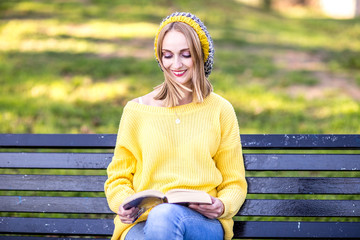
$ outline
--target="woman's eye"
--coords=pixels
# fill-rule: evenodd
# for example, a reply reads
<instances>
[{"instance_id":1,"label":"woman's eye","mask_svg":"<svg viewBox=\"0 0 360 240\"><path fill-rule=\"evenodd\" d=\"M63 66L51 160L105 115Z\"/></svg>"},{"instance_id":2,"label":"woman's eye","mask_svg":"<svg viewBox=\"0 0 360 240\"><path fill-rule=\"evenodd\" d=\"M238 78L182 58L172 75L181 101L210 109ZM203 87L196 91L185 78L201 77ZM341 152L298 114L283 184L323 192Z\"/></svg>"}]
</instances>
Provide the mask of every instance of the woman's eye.
<instances>
[{"instance_id":1,"label":"woman's eye","mask_svg":"<svg viewBox=\"0 0 360 240\"><path fill-rule=\"evenodd\" d=\"M163 55L163 57L168 59L172 57L172 55L170 54L166 54L168 55Z\"/></svg>"},{"instance_id":2,"label":"woman's eye","mask_svg":"<svg viewBox=\"0 0 360 240\"><path fill-rule=\"evenodd\" d=\"M190 58L191 56L190 52L186 51L187 52L183 52L182 55L182 56L186 58Z\"/></svg>"}]
</instances>

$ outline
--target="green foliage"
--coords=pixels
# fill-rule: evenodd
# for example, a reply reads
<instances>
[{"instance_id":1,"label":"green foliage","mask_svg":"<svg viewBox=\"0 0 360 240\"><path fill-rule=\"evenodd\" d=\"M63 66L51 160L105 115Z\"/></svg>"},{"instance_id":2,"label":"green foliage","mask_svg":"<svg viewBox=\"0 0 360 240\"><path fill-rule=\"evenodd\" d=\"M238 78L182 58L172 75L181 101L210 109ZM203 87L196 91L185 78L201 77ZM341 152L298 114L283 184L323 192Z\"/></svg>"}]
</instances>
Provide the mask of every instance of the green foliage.
<instances>
[{"instance_id":1,"label":"green foliage","mask_svg":"<svg viewBox=\"0 0 360 240\"><path fill-rule=\"evenodd\" d=\"M336 20L313 18L289 18L276 13L248 7L236 1L168 1L122 0L56 1L42 0L34 1L19 0L0 2L0 133L116 133L122 110L128 100L147 93L162 82L163 76L154 58L153 47L153 37L161 20L173 11L189 11L199 16L205 23L213 38L215 46L215 68L210 77L216 92L229 99L236 109L242 133L360 133L359 117L360 111L359 96L342 91L341 87L326 90L324 80L317 77L319 72L331 75L341 74L344 84L349 84L360 92L359 38L360 34L359 19L349 20ZM308 91L316 89L319 97L309 97ZM293 89L304 89L295 93Z\"/></svg>"}]
</instances>

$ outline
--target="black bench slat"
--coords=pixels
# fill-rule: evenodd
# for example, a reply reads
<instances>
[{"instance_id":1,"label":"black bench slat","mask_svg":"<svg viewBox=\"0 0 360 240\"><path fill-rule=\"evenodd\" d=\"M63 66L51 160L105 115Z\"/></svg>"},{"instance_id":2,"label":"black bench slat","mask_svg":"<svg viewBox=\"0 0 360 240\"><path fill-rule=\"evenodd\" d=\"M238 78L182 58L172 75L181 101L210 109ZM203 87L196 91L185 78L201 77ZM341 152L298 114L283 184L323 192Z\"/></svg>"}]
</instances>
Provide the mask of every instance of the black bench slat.
<instances>
[{"instance_id":1,"label":"black bench slat","mask_svg":"<svg viewBox=\"0 0 360 240\"><path fill-rule=\"evenodd\" d=\"M285 177L247 177L248 186L248 192L254 194L324 194L360 194L360 178L325 178L295 177L291 178ZM6 184L0 185L0 190L18 190L29 191L33 190L40 191L81 191L104 192L104 183L108 177L104 176L87 176L65 175L17 175L0 175L0 182L5 182Z\"/></svg>"},{"instance_id":2,"label":"black bench slat","mask_svg":"<svg viewBox=\"0 0 360 240\"><path fill-rule=\"evenodd\" d=\"M245 154L244 161L245 159L245 166L247 171L277 171L281 170L294 171L360 171L360 154L290 154Z\"/></svg>"},{"instance_id":3,"label":"black bench slat","mask_svg":"<svg viewBox=\"0 0 360 240\"><path fill-rule=\"evenodd\" d=\"M113 154L105 153L11 153L5 152L7 153L0 153L0 168L37 168L41 169L45 168L50 169L106 169L109 163L111 162Z\"/></svg>"},{"instance_id":4,"label":"black bench slat","mask_svg":"<svg viewBox=\"0 0 360 240\"><path fill-rule=\"evenodd\" d=\"M301 178L293 177L294 178L286 177L247 177L248 187L248 193L255 194L360 194L360 178L323 178L319 177L315 178L311 177L299 177Z\"/></svg>"},{"instance_id":5,"label":"black bench slat","mask_svg":"<svg viewBox=\"0 0 360 240\"><path fill-rule=\"evenodd\" d=\"M355 239L359 237L360 226L360 222L261 222L249 221L247 222L235 222L235 226L234 230L235 238L314 238L341 239L339 238ZM77 219L25 218L12 218L6 217L0 219L0 233L7 233L47 234L80 235L111 235L113 230L113 220L109 219Z\"/></svg>"},{"instance_id":6,"label":"black bench slat","mask_svg":"<svg viewBox=\"0 0 360 240\"><path fill-rule=\"evenodd\" d=\"M0 185L0 190L11 190L32 191L30 190L39 191L68 191L89 192L87 191L96 192L104 192L104 184L108 176L90 176L83 175L79 176L73 175L18 175L12 174L10 175L0 175L0 182L5 182L6 184Z\"/></svg>"},{"instance_id":7,"label":"black bench slat","mask_svg":"<svg viewBox=\"0 0 360 240\"><path fill-rule=\"evenodd\" d=\"M54 213L73 213L96 214L114 214L108 207L106 199L102 197L43 197L35 196L0 196L0 211L5 212L31 212Z\"/></svg>"},{"instance_id":8,"label":"black bench slat","mask_svg":"<svg viewBox=\"0 0 360 240\"><path fill-rule=\"evenodd\" d=\"M297 238L310 239L314 238L331 239L359 239L360 233L360 222L275 222L261 222L250 221L246 222L234 222L234 237L237 238L280 238L284 239Z\"/></svg>"},{"instance_id":9,"label":"black bench slat","mask_svg":"<svg viewBox=\"0 0 360 240\"><path fill-rule=\"evenodd\" d=\"M319 135L311 134L244 134L241 137L244 150L245 149L328 149L360 149L360 135L329 134L321 134ZM99 148L112 148L115 146L116 138L116 134L0 134L0 146L6 147L27 148L90 148L94 147Z\"/></svg>"},{"instance_id":10,"label":"black bench slat","mask_svg":"<svg viewBox=\"0 0 360 240\"><path fill-rule=\"evenodd\" d=\"M346 216L355 217L360 216L360 200L278 200L256 199L247 199L237 215L240 216L321 216L325 217L336 216ZM109 209L105 198L97 197L54 197L16 196L0 196L0 211L6 212L27 212L60 213L81 213L90 214L94 213L103 214L112 214L113 212Z\"/></svg>"},{"instance_id":11,"label":"black bench slat","mask_svg":"<svg viewBox=\"0 0 360 240\"><path fill-rule=\"evenodd\" d=\"M105 149L114 148L116 140L116 134L0 134L0 146L4 147L13 148L63 148L67 149L76 148L90 148Z\"/></svg>"},{"instance_id":12,"label":"black bench slat","mask_svg":"<svg viewBox=\"0 0 360 240\"><path fill-rule=\"evenodd\" d=\"M51 234L78 235L111 235L114 228L113 219L75 219L69 218L65 219L59 218L20 218L4 217L0 217L0 233L15 233L44 234Z\"/></svg>"},{"instance_id":13,"label":"black bench slat","mask_svg":"<svg viewBox=\"0 0 360 240\"><path fill-rule=\"evenodd\" d=\"M262 171L291 170L300 170L304 171L308 170L325 171L360 171L360 154L327 154L329 155L318 154L244 154L244 160L247 171ZM0 168L32 168L77 169L105 169L111 161L113 154L105 153L0 153Z\"/></svg>"},{"instance_id":14,"label":"black bench slat","mask_svg":"<svg viewBox=\"0 0 360 240\"><path fill-rule=\"evenodd\" d=\"M318 134L320 135L312 134L262 134L246 135L241 135L243 149L345 149L360 149L360 135L329 134Z\"/></svg>"},{"instance_id":15,"label":"black bench slat","mask_svg":"<svg viewBox=\"0 0 360 240\"><path fill-rule=\"evenodd\" d=\"M337 216L346 217L356 217L360 216L360 200L291 200L285 200L253 199L247 199L240 210L237 214L237 216L281 216L288 217L292 216L303 217L333 217Z\"/></svg>"}]
</instances>

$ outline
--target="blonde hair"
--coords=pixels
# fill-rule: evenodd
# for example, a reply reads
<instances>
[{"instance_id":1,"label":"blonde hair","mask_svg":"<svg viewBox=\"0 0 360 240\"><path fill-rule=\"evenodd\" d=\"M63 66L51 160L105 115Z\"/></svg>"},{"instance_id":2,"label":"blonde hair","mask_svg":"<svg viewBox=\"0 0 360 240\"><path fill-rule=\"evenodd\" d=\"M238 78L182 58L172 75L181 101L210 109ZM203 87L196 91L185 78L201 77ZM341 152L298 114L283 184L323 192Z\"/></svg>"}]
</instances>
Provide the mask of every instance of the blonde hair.
<instances>
[{"instance_id":1,"label":"blonde hair","mask_svg":"<svg viewBox=\"0 0 360 240\"><path fill-rule=\"evenodd\" d=\"M205 75L204 64L204 55L198 35L192 27L185 23L179 22L172 22L162 28L158 36L156 52L158 57L160 66L164 73L165 81L154 89L160 89L159 93L153 98L157 100L164 100L165 106L169 107L173 107L179 104L180 99L184 97L186 91L192 92L193 101L200 103L213 91L213 87ZM162 48L163 40L166 34L173 30L184 34L188 44L193 62L193 74L191 78L191 89L175 81L169 72L167 72L163 65L162 60L163 55Z\"/></svg>"}]
</instances>

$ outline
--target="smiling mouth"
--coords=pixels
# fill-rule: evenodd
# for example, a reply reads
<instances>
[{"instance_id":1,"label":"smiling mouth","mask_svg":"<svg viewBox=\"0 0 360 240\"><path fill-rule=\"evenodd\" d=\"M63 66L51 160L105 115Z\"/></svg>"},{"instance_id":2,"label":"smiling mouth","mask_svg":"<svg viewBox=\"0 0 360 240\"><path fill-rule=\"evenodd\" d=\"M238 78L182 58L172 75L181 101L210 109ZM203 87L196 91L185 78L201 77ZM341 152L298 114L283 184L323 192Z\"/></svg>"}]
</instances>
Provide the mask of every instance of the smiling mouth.
<instances>
[{"instance_id":1,"label":"smiling mouth","mask_svg":"<svg viewBox=\"0 0 360 240\"><path fill-rule=\"evenodd\" d=\"M185 74L187 70L178 71L172 70L172 73L177 77L181 77Z\"/></svg>"}]
</instances>

